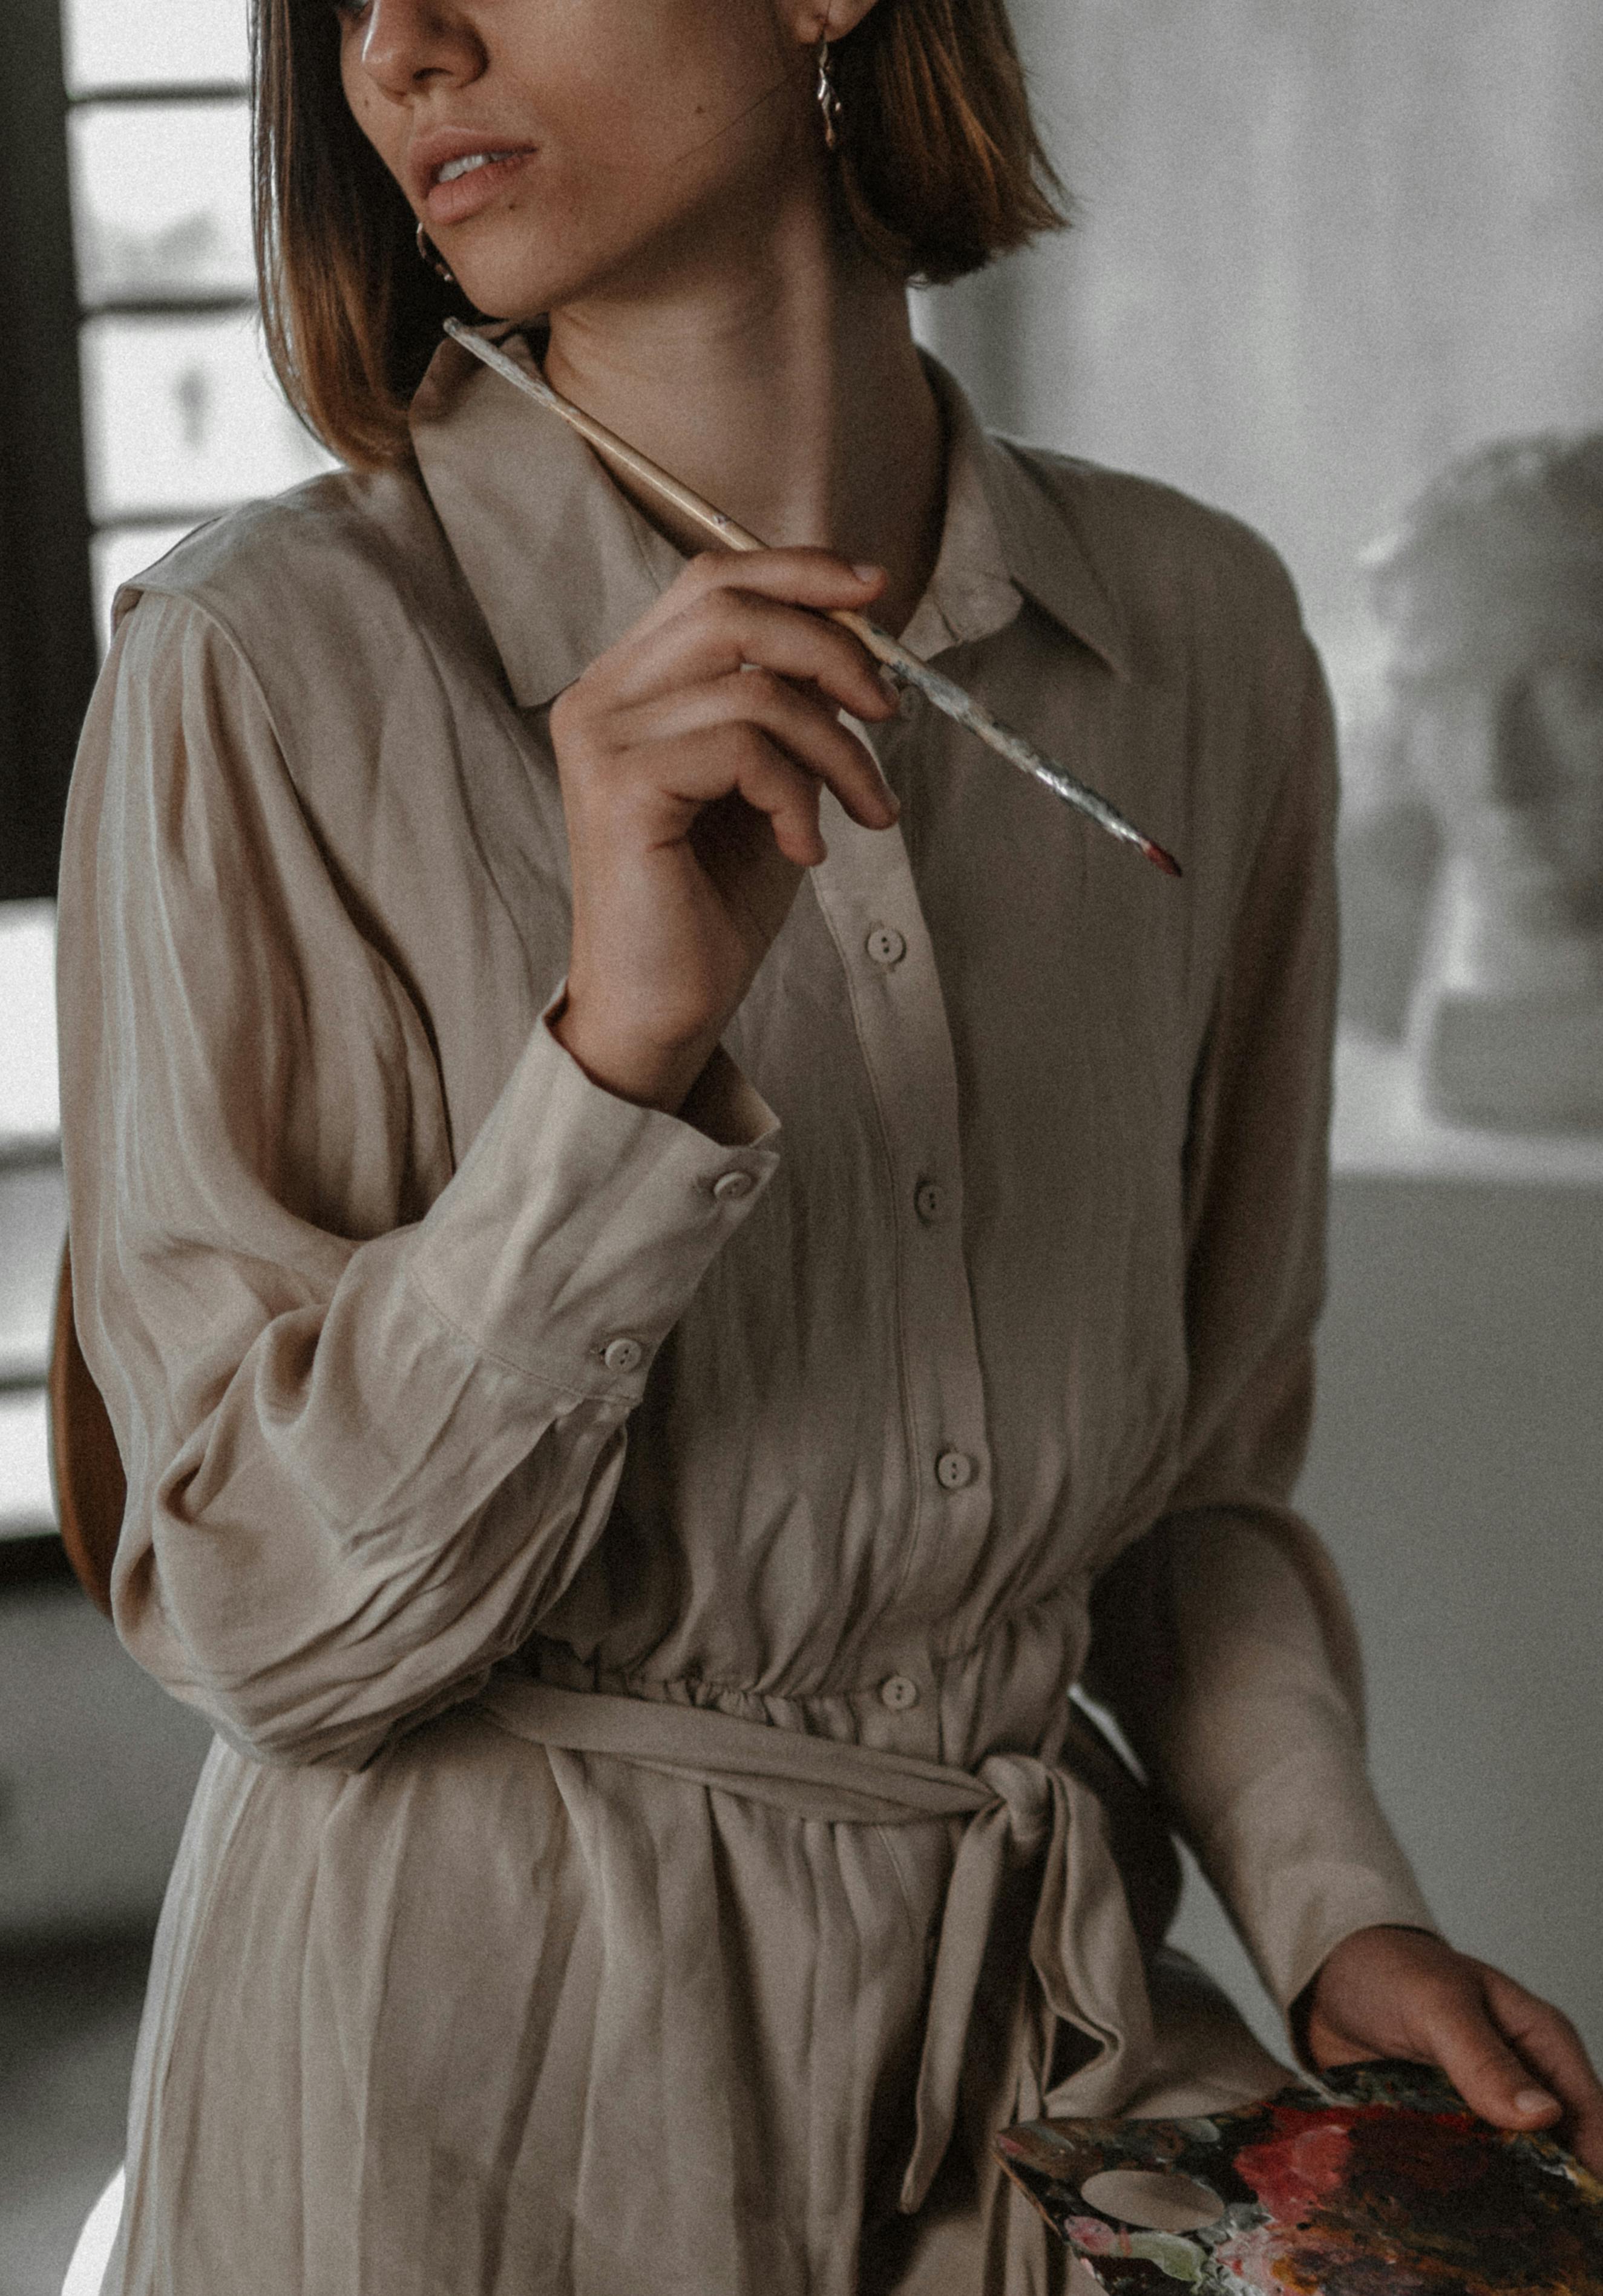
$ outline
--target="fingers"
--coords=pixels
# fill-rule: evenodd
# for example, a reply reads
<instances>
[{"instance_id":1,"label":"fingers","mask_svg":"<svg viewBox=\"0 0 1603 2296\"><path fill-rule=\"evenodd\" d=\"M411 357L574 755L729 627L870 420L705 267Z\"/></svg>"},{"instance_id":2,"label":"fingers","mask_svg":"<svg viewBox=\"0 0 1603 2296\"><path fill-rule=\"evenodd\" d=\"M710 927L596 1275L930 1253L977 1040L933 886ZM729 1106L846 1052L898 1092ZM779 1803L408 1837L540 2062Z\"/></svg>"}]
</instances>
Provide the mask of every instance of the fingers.
<instances>
[{"instance_id":1,"label":"fingers","mask_svg":"<svg viewBox=\"0 0 1603 2296\"><path fill-rule=\"evenodd\" d=\"M1494 1969L1463 1957L1456 1980L1439 1994L1423 2021L1431 2052L1472 2109L1499 2128L1560 2134L1588 2166L1603 2173L1603 2095L1578 2035L1560 2012Z\"/></svg>"},{"instance_id":2,"label":"fingers","mask_svg":"<svg viewBox=\"0 0 1603 2296\"><path fill-rule=\"evenodd\" d=\"M813 546L765 548L755 553L709 552L692 559L642 621L642 628L670 619L723 588L744 590L819 613L846 608L862 611L879 594L886 579L884 568L855 567L834 553Z\"/></svg>"},{"instance_id":3,"label":"fingers","mask_svg":"<svg viewBox=\"0 0 1603 2296\"><path fill-rule=\"evenodd\" d=\"M1603 2087L1577 2030L1561 2011L1495 1969L1479 1964L1489 2012L1524 2065L1539 2078L1534 2084L1527 2074L1523 2087L1533 2090L1541 2083L1564 2109L1564 2142L1596 2173L1603 2176ZM1540 2120L1514 2123L1522 2127L1547 2125Z\"/></svg>"},{"instance_id":4,"label":"fingers","mask_svg":"<svg viewBox=\"0 0 1603 2296\"><path fill-rule=\"evenodd\" d=\"M732 673L744 667L762 668L796 682L815 685L837 705L872 723L888 717L896 706L873 658L850 631L817 615L742 589L721 587L685 611L645 632L611 670L611 697L615 706L628 707L682 685Z\"/></svg>"},{"instance_id":5,"label":"fingers","mask_svg":"<svg viewBox=\"0 0 1603 2296\"><path fill-rule=\"evenodd\" d=\"M593 666L590 676L600 678L620 705L639 701L675 682L717 675L749 662L819 685L841 706L872 722L887 716L894 706L871 655L850 632L820 618L833 609L866 607L884 586L882 569L859 570L822 550L796 548L744 554L710 554L693 561L636 626Z\"/></svg>"},{"instance_id":6,"label":"fingers","mask_svg":"<svg viewBox=\"0 0 1603 2296\"><path fill-rule=\"evenodd\" d=\"M753 669L676 691L636 709L619 712L612 721L612 736L622 752L720 727L744 725L753 728L803 770L829 787L851 816L865 827L884 828L897 817L897 804L867 747L817 701L769 669ZM727 786L705 789L702 801L727 793Z\"/></svg>"},{"instance_id":7,"label":"fingers","mask_svg":"<svg viewBox=\"0 0 1603 2296\"><path fill-rule=\"evenodd\" d=\"M750 724L733 720L692 728L662 742L658 750L658 785L678 809L677 834L686 836L703 808L736 795L769 822L776 846L785 859L802 868L814 866L827 857L818 824L820 780L797 764Z\"/></svg>"},{"instance_id":8,"label":"fingers","mask_svg":"<svg viewBox=\"0 0 1603 2296\"><path fill-rule=\"evenodd\" d=\"M1429 1933L1384 1925L1353 1933L1331 1953L1311 1987L1307 2028L1311 2057L1321 2067L1377 2054L1421 2059L1439 2064L1473 2111L1500 2128L1556 2134L1593 2172L1603 2176L1603 2089L1574 2028L1558 2009L1494 1968L1464 1955Z\"/></svg>"},{"instance_id":9,"label":"fingers","mask_svg":"<svg viewBox=\"0 0 1603 2296\"><path fill-rule=\"evenodd\" d=\"M1425 2030L1433 2055L1472 2110L1499 2127L1536 2129L1558 2120L1562 2105L1534 2078L1531 2069L1508 2044L1492 2021L1479 1988L1468 1982L1457 1988L1429 2014Z\"/></svg>"},{"instance_id":10,"label":"fingers","mask_svg":"<svg viewBox=\"0 0 1603 2296\"><path fill-rule=\"evenodd\" d=\"M705 764L725 776L720 783L686 770L688 752L678 755L671 789L663 776L662 745L738 722L832 790L849 816L865 828L888 828L900 810L870 750L839 723L839 709L877 721L896 707L873 659L851 632L820 619L818 608L869 603L884 585L881 570L855 570L824 550L799 549L712 554L694 561L652 609L557 701L552 721L571 816L621 805L653 842L670 840L686 832L678 816L695 780L696 801L707 805L730 793L733 751L726 742L707 751ZM786 830L786 857L823 857L816 832L817 788L808 801L816 826L804 837L793 804L761 808ZM772 777L764 758L764 786Z\"/></svg>"}]
</instances>

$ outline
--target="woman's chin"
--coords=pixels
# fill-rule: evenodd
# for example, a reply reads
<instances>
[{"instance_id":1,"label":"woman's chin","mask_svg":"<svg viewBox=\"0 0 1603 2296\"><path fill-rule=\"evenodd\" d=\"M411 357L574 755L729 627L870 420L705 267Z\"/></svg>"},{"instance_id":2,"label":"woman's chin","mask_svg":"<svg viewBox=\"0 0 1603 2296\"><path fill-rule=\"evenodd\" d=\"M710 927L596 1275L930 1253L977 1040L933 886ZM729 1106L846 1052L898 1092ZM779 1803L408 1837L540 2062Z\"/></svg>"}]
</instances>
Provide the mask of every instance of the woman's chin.
<instances>
[{"instance_id":1,"label":"woman's chin","mask_svg":"<svg viewBox=\"0 0 1603 2296\"><path fill-rule=\"evenodd\" d=\"M487 320L522 320L549 310L555 302L585 286L598 266L585 256L550 244L547 235L534 236L526 210L520 216L488 216L459 233L441 234L440 251L465 297Z\"/></svg>"},{"instance_id":2,"label":"woman's chin","mask_svg":"<svg viewBox=\"0 0 1603 2296\"><path fill-rule=\"evenodd\" d=\"M530 278L526 270L465 261L452 266L458 286L478 314L488 322L528 321L549 308L549 292L543 280Z\"/></svg>"},{"instance_id":3,"label":"woman's chin","mask_svg":"<svg viewBox=\"0 0 1603 2296\"><path fill-rule=\"evenodd\" d=\"M596 266L553 262L532 265L526 259L500 262L475 254L452 265L459 287L485 320L525 322L543 316L563 304L581 298L595 281Z\"/></svg>"},{"instance_id":4,"label":"woman's chin","mask_svg":"<svg viewBox=\"0 0 1603 2296\"><path fill-rule=\"evenodd\" d=\"M530 325L546 316L546 305L538 302L529 304L498 298L489 299L473 293L466 282L458 281L473 307L481 324L500 325L510 324Z\"/></svg>"}]
</instances>

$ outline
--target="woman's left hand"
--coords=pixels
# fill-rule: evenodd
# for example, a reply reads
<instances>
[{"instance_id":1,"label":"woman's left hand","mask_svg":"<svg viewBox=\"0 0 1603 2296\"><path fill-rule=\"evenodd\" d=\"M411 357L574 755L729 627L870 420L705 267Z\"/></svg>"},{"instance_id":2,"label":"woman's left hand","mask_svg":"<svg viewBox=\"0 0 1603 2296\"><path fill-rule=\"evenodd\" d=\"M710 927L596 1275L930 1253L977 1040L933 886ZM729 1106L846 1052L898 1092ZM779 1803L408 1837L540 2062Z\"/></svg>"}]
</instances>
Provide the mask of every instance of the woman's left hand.
<instances>
[{"instance_id":1,"label":"woman's left hand","mask_svg":"<svg viewBox=\"0 0 1603 2296\"><path fill-rule=\"evenodd\" d=\"M1348 1937L1326 1960L1305 1998L1307 2054L1319 2069L1379 2056L1439 2065L1475 2112L1501 2128L1555 2134L1593 2172L1603 2176L1603 2091L1580 2037L1561 2012L1494 1968L1459 1952L1428 1932L1391 1926L1368 1928Z\"/></svg>"}]
</instances>

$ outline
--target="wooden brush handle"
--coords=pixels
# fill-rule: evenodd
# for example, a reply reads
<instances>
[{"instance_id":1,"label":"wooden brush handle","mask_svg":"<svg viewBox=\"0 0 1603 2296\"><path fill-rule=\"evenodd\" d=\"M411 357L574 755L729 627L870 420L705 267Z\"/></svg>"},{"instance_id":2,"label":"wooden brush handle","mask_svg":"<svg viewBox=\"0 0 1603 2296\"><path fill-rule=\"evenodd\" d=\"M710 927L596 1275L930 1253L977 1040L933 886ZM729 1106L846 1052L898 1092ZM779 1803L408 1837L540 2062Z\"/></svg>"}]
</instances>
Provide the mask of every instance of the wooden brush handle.
<instances>
[{"instance_id":1,"label":"wooden brush handle","mask_svg":"<svg viewBox=\"0 0 1603 2296\"><path fill-rule=\"evenodd\" d=\"M1012 764L1095 820L1119 840L1133 844L1167 874L1180 876L1180 864L1088 785L996 719L975 700L867 618L850 609L830 610L826 617L851 631L868 652L896 676ZM744 554L769 546L597 420L555 391L536 368L522 366L485 337L452 318L444 322L448 335L526 395L545 406L662 501L671 505L721 547Z\"/></svg>"}]
</instances>

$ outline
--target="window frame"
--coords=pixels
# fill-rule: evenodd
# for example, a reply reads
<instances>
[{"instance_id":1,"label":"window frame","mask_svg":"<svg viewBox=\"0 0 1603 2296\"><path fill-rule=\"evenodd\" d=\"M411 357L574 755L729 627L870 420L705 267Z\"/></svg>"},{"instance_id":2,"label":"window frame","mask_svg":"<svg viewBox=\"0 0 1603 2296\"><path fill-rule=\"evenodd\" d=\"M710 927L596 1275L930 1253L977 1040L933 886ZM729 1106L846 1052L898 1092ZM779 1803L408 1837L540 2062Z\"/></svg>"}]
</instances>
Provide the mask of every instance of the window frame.
<instances>
[{"instance_id":1,"label":"window frame","mask_svg":"<svg viewBox=\"0 0 1603 2296\"><path fill-rule=\"evenodd\" d=\"M7 0L0 95L0 245L7 250L8 403L0 429L0 902L55 899L65 805L85 712L98 673L103 633L96 630L93 538L139 519L93 520L89 495L81 353L83 323L100 315L169 317L255 308L255 295L204 292L165 297L80 296L72 207L70 117L87 105L235 102L249 96L240 81L68 87L62 0ZM57 1532L22 1530L0 1535L0 1590L71 1578ZM55 1144L0 1142L0 1186L13 1170L58 1162ZM0 1375L5 1394L37 1393L30 1373ZM195 504L189 523L216 514L216 505ZM162 522L185 523L185 510L172 509Z\"/></svg>"},{"instance_id":2,"label":"window frame","mask_svg":"<svg viewBox=\"0 0 1603 2296\"><path fill-rule=\"evenodd\" d=\"M73 233L69 119L87 106L175 105L246 101L249 86L235 80L67 87L62 0L8 0L7 70L0 84L0 241L13 260L11 419L0 430L0 900L54 897L62 823L71 768L105 634L96 630L92 550L95 534L151 521L140 515L94 521L88 495L80 343L83 321L100 316L177 318L257 308L253 292L80 299ZM164 510L160 524L196 524L218 513L217 504Z\"/></svg>"},{"instance_id":3,"label":"window frame","mask_svg":"<svg viewBox=\"0 0 1603 2296\"><path fill-rule=\"evenodd\" d=\"M62 819L78 734L97 668L78 340L78 313L69 173L66 90L60 0L6 0L5 71L0 73L0 237L10 276L6 421L0 424L0 900L55 897Z\"/></svg>"}]
</instances>

